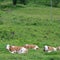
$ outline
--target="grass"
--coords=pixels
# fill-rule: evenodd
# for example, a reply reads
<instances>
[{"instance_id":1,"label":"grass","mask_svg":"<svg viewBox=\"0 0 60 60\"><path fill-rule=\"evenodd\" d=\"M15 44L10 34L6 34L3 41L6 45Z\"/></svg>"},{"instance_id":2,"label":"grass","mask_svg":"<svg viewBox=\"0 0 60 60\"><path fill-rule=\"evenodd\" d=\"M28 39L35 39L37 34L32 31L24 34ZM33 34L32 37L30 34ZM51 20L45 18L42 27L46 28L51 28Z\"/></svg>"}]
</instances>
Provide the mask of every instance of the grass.
<instances>
[{"instance_id":1,"label":"grass","mask_svg":"<svg viewBox=\"0 0 60 60\"><path fill-rule=\"evenodd\" d=\"M0 59L3 60L60 60L60 51L51 53L47 53L43 52L43 49L44 45L49 45L54 46L56 47L60 45L59 41L60 43L60 8L55 8L51 9L53 10L52 14L53 12L53 18L51 21L50 11L50 7L44 7L46 6L42 7L31 7L20 5L15 6L15 7L11 5L3 5L5 4L1 5L0 10ZM26 54L20 54L22 55L18 54L13 54L9 53L5 48L7 43L8 44L20 46L22 46L27 43L32 44L37 44L40 48L40 49L36 51L32 50L28 50L30 51Z\"/></svg>"}]
</instances>

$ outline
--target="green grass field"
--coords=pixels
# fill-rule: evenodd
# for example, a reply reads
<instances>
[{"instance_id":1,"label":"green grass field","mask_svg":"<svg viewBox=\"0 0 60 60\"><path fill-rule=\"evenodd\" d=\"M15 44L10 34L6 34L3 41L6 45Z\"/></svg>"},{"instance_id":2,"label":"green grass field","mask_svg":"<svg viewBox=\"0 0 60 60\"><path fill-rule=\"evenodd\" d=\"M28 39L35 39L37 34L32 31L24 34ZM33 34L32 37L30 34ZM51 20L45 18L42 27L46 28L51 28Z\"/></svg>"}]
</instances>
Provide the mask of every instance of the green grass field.
<instances>
[{"instance_id":1,"label":"green grass field","mask_svg":"<svg viewBox=\"0 0 60 60\"><path fill-rule=\"evenodd\" d=\"M48 45L58 47L56 46L60 46L60 8L53 8L52 11L53 16L52 17L52 21L51 18L51 13L50 9L51 11L50 7L43 6L41 7L30 7L21 5L17 5L16 7L8 5L9 6L5 5L6 6L2 5L0 8L0 60L60 60L60 51L49 53L45 53L43 50L44 45ZM27 54L12 54L7 51L5 47L6 47L7 44L13 45L22 46L28 43L29 44L35 44L39 46L40 48L39 50L35 51L31 49Z\"/></svg>"}]
</instances>

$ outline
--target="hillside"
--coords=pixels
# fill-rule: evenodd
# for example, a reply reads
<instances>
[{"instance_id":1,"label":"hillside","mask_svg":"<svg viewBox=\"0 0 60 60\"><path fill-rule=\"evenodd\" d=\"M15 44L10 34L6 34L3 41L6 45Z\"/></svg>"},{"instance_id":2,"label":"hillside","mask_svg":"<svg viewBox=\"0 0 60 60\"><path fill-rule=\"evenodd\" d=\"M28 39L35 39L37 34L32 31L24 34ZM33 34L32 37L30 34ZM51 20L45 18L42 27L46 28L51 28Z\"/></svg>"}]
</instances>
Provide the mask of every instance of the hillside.
<instances>
[{"instance_id":1,"label":"hillside","mask_svg":"<svg viewBox=\"0 0 60 60\"><path fill-rule=\"evenodd\" d=\"M6 59L4 60L53 60L51 59L56 60L60 60L60 51L51 53L47 53L43 52L43 49L44 45L49 45L54 46L56 47L60 45L60 8L57 8L53 7L52 12L53 16L52 17L52 21L51 18L51 10L50 12L51 8L49 7L44 6L38 7L30 7L22 5L18 5L14 7L14 6L7 5L3 6L2 4L2 8L0 7L1 8L0 11L0 59L2 60ZM35 50L31 50L26 54L20 54L22 55L16 54L12 54L10 53L5 49L6 45L7 44L21 46L25 44L28 44L26 43L31 44L35 44L39 46L40 48L40 50L34 51Z\"/></svg>"}]
</instances>

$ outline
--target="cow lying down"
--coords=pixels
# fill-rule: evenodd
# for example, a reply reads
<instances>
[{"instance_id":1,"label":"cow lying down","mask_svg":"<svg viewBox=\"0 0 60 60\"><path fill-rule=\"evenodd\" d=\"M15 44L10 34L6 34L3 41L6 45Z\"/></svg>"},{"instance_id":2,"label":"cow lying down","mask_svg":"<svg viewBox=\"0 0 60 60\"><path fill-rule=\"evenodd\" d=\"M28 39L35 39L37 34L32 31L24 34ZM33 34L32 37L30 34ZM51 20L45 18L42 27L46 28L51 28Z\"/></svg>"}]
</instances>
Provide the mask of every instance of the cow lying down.
<instances>
[{"instance_id":1,"label":"cow lying down","mask_svg":"<svg viewBox=\"0 0 60 60\"><path fill-rule=\"evenodd\" d=\"M7 43L6 48L7 50L12 53L16 53L20 54L23 53L27 53L28 51L29 50L24 47L20 46L11 46L8 44Z\"/></svg>"},{"instance_id":2,"label":"cow lying down","mask_svg":"<svg viewBox=\"0 0 60 60\"><path fill-rule=\"evenodd\" d=\"M57 48L50 46L45 45L44 47L44 51L47 52L57 51Z\"/></svg>"},{"instance_id":3,"label":"cow lying down","mask_svg":"<svg viewBox=\"0 0 60 60\"><path fill-rule=\"evenodd\" d=\"M25 44L25 46L24 47L28 49L32 49L36 50L40 48L36 45L30 44Z\"/></svg>"}]
</instances>

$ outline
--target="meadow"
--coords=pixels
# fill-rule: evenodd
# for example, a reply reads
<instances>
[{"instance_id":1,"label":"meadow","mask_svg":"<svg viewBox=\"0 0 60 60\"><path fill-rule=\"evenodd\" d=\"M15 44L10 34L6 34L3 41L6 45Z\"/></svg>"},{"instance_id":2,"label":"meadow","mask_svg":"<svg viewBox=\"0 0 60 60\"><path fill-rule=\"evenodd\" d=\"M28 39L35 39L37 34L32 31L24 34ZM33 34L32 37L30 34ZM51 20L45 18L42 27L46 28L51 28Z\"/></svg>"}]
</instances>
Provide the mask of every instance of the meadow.
<instances>
[{"instance_id":1,"label":"meadow","mask_svg":"<svg viewBox=\"0 0 60 60\"><path fill-rule=\"evenodd\" d=\"M43 47L46 45L55 46L55 47L60 46L60 8L53 7L52 10L52 21L51 18L51 7L45 6L34 6L36 5L30 6L22 5L18 4L15 6L8 4L2 4L0 7L0 60L60 60L60 51L49 53L47 53L43 51ZM27 54L12 54L6 50L6 45L8 44L13 45L22 46L26 44L35 44L39 46L40 48L39 50L35 51L31 49Z\"/></svg>"}]
</instances>

